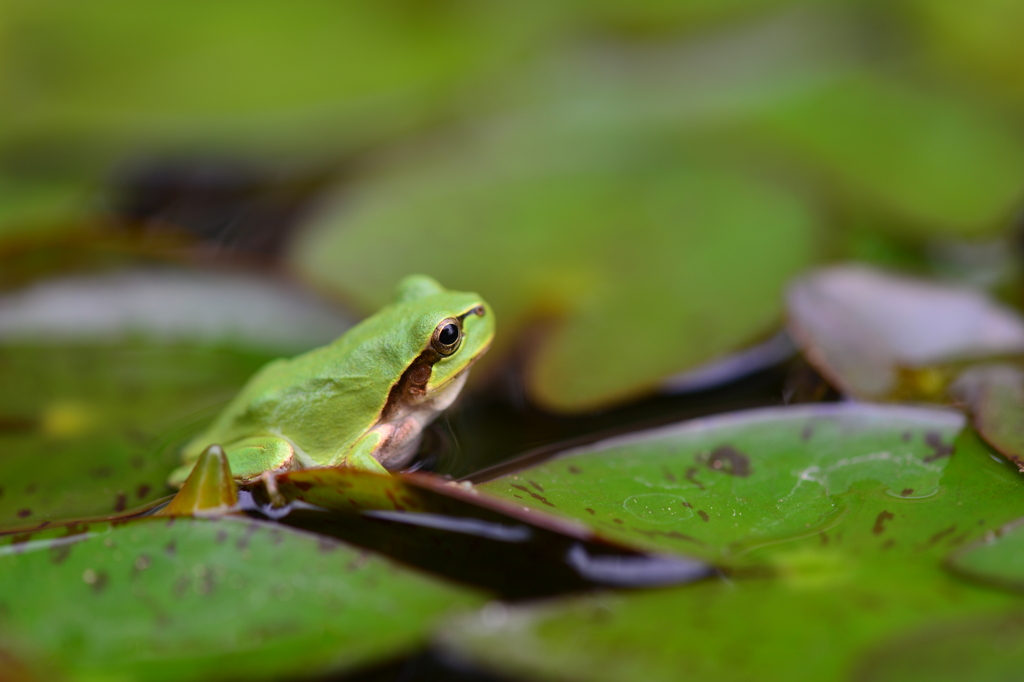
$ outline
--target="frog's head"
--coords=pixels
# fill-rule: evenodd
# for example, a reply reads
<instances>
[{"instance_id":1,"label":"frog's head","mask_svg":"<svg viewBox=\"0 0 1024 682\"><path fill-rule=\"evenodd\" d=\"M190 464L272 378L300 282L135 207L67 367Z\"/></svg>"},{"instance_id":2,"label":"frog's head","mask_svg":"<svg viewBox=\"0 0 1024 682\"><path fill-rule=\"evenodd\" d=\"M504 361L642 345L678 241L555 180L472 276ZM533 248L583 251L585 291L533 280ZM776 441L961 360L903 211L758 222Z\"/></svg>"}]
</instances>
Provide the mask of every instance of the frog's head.
<instances>
[{"instance_id":1,"label":"frog's head","mask_svg":"<svg viewBox=\"0 0 1024 682\"><path fill-rule=\"evenodd\" d=\"M480 296L474 293L448 291L431 278L421 275L406 277L400 284L393 307L400 310L402 318L410 325L408 332L418 351L409 364L400 381L401 392L407 399L438 397L444 404L434 406L442 409L454 399L463 384L469 368L489 347L494 335L494 315Z\"/></svg>"}]
</instances>

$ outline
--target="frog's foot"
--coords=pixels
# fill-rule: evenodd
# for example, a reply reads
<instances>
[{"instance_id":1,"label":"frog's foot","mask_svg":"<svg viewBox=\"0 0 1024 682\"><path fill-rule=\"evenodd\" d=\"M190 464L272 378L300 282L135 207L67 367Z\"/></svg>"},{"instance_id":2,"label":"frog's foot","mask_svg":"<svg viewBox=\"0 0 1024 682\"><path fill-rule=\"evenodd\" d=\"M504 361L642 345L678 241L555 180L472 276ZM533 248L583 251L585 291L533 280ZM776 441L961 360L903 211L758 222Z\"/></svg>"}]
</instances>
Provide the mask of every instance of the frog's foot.
<instances>
[{"instance_id":1,"label":"frog's foot","mask_svg":"<svg viewBox=\"0 0 1024 682\"><path fill-rule=\"evenodd\" d=\"M373 455L378 450L385 439L383 434L377 429L373 429L357 440L353 447L336 462L334 466L346 467L372 473L388 475L388 472Z\"/></svg>"},{"instance_id":2,"label":"frog's foot","mask_svg":"<svg viewBox=\"0 0 1024 682\"><path fill-rule=\"evenodd\" d=\"M283 507L287 504L287 500L277 487L276 473L272 471L264 471L260 476L259 480L262 482L267 493L268 498L272 507L279 508Z\"/></svg>"}]
</instances>

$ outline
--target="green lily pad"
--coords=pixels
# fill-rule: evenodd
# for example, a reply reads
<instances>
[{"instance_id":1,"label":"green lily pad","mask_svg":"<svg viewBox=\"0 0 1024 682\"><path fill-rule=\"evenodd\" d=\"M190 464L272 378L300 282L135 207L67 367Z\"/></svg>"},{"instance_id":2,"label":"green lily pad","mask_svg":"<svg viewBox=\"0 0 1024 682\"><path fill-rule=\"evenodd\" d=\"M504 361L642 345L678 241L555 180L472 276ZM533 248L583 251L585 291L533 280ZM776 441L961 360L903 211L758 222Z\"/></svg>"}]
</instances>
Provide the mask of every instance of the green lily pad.
<instances>
[{"instance_id":1,"label":"green lily pad","mask_svg":"<svg viewBox=\"0 0 1024 682\"><path fill-rule=\"evenodd\" d=\"M938 582L924 572L906 572L897 579L860 584L853 581L832 582L822 589L793 588L768 581L733 583L712 582L689 587L626 596L610 595L559 601L535 608L490 609L443 629L441 643L450 654L492 672L534 680L587 681L713 679L774 681L791 680L845 680L863 653L881 642L937 618L951 618L966 611L975 617L1006 605L1001 598L948 581ZM914 588L913 580L922 580L927 589ZM970 600L970 609L957 601ZM842 556L830 560L842 564Z\"/></svg>"},{"instance_id":2,"label":"green lily pad","mask_svg":"<svg viewBox=\"0 0 1024 682\"><path fill-rule=\"evenodd\" d=\"M527 390L543 407L563 411L587 410L655 390L671 375L700 365L768 335L779 321L779 288L813 259L814 217L795 194L751 177L705 164L665 157L663 148L589 140L586 144L522 134L475 149L466 145L436 161L423 161L367 183L315 219L293 255L297 266L317 281L345 292L367 311L384 303L396 280L409 271L424 271L450 287L479 291L494 307L500 329L491 357L509 352L515 343L528 343Z\"/></svg>"},{"instance_id":3,"label":"green lily pad","mask_svg":"<svg viewBox=\"0 0 1024 682\"><path fill-rule=\"evenodd\" d=\"M975 101L959 100L948 94L926 92L866 73L839 80L801 97L795 97L764 116L764 127L784 145L785 151L819 168L856 201L870 200L903 219L907 228L922 233L977 237L1004 229L1024 196L1024 136Z\"/></svg>"},{"instance_id":4,"label":"green lily pad","mask_svg":"<svg viewBox=\"0 0 1024 682\"><path fill-rule=\"evenodd\" d=\"M73 221L81 219L86 211L89 189L71 181L58 181L45 179L33 180L13 178L0 174L0 240L48 232L66 230Z\"/></svg>"},{"instance_id":5,"label":"green lily pad","mask_svg":"<svg viewBox=\"0 0 1024 682\"><path fill-rule=\"evenodd\" d=\"M167 475L179 464L177 448L272 355L213 347L156 344L139 341L114 344L70 344L43 346L7 343L0 346L0 365L5 379L0 390L0 486L0 529L43 526L77 518L118 516L172 493L166 483Z\"/></svg>"},{"instance_id":6,"label":"green lily pad","mask_svg":"<svg viewBox=\"0 0 1024 682\"><path fill-rule=\"evenodd\" d=\"M94 274L58 277L37 282L5 294L0 300L0 341L33 342L44 346L64 342L121 341L135 336L167 342L205 343L240 346L291 355L334 340L354 323L324 301L284 282L242 273L164 268L126 268Z\"/></svg>"},{"instance_id":7,"label":"green lily pad","mask_svg":"<svg viewBox=\"0 0 1024 682\"><path fill-rule=\"evenodd\" d=\"M1024 512L1023 483L1014 469L994 459L976 435L966 431L956 442L933 495L923 497L894 495L880 471L852 483L837 499L842 509L827 526L772 543L761 543L756 522L747 525L756 532L740 542L753 545L747 567L733 572L729 579L711 580L682 588L627 595L599 595L519 608L489 608L444 630L440 639L449 653L490 670L531 679L586 680L644 679L843 680L875 663L879 651L913 656L922 652L902 652L889 648L940 622L960 632L1021 608L1017 596L965 581L943 569L943 557ZM917 424L940 411L853 405L836 408L854 415L873 410L881 436L877 452L890 448L884 441L912 411ZM856 448L863 436L858 429L836 430L817 425L806 448ZM752 461L751 478L774 462L787 471L783 452ZM584 456L568 456L584 471L576 477L601 476L596 453L584 467ZM715 499L737 506L733 487L726 486ZM978 679L972 671L985 669L983 662L968 660L964 679ZM1020 627L1008 629L1007 647L1019 647ZM773 450L768 422L760 435L766 453ZM735 425L721 418L718 425L731 442ZM683 522L663 527L689 531ZM651 453L636 449L635 459L649 457ZM881 415L896 413L887 423Z\"/></svg>"},{"instance_id":8,"label":"green lily pad","mask_svg":"<svg viewBox=\"0 0 1024 682\"><path fill-rule=\"evenodd\" d=\"M706 418L618 438L566 452L547 462L475 486L479 492L535 509L585 522L601 536L655 550L668 550L718 560L734 561L752 547L819 533L838 522L846 510L845 494L869 482L880 485L894 500L927 498L938 493L943 473L953 452L952 443L966 421L960 413L945 410L854 404L824 404L785 408L772 408Z\"/></svg>"},{"instance_id":9,"label":"green lily pad","mask_svg":"<svg viewBox=\"0 0 1024 682\"><path fill-rule=\"evenodd\" d=\"M973 424L983 438L994 448L1024 471L1024 386L1024 371L1015 366L999 364L975 367L965 371L949 389L952 394L966 403L972 415Z\"/></svg>"},{"instance_id":10,"label":"green lily pad","mask_svg":"<svg viewBox=\"0 0 1024 682\"><path fill-rule=\"evenodd\" d=\"M69 519L117 516L146 505L172 492L165 483L169 472L179 464L177 449L262 365L278 356L332 340L347 327L345 320L311 297L253 277L167 270L127 270L37 282L0 297L0 440L0 528L38 527Z\"/></svg>"},{"instance_id":11,"label":"green lily pad","mask_svg":"<svg viewBox=\"0 0 1024 682\"><path fill-rule=\"evenodd\" d=\"M912 21L908 22L909 27L923 44L923 53L944 70L970 80L974 86L987 86L1019 106L1024 99L1024 51L1015 30L1024 20L1024 6L1008 0L980 0L967 6L954 0L912 0L901 4L901 11L906 13Z\"/></svg>"},{"instance_id":12,"label":"green lily pad","mask_svg":"<svg viewBox=\"0 0 1024 682\"><path fill-rule=\"evenodd\" d=\"M863 399L946 400L946 389L964 364L992 357L1024 354L1024 322L1018 314L977 291L889 273L855 264L824 269L805 276L790 286L787 297L790 332L812 364L842 392Z\"/></svg>"},{"instance_id":13,"label":"green lily pad","mask_svg":"<svg viewBox=\"0 0 1024 682\"><path fill-rule=\"evenodd\" d=\"M6 590L0 600L0 643L33 668L59 674L67 680L123 679L171 680L190 679L271 679L349 669L418 648L438 616L451 609L480 603L476 594L429 578L338 542L261 522L225 517L215 521L192 519L146 519L116 526L97 524L6 539L0 547L0 572L17 590Z\"/></svg>"},{"instance_id":14,"label":"green lily pad","mask_svg":"<svg viewBox=\"0 0 1024 682\"><path fill-rule=\"evenodd\" d=\"M948 564L950 568L958 574L986 584L995 585L1016 593L1024 593L1024 532L1021 528L1022 520L1017 520L987 535L974 546L966 548L950 557Z\"/></svg>"},{"instance_id":15,"label":"green lily pad","mask_svg":"<svg viewBox=\"0 0 1024 682\"><path fill-rule=\"evenodd\" d=\"M741 17L780 5L788 4L787 0L699 0L682 3L665 0L644 0L640 2L620 3L613 0L601 0L597 2L582 3L579 9L613 29L636 35L659 35L685 28L702 27L710 23Z\"/></svg>"},{"instance_id":16,"label":"green lily pad","mask_svg":"<svg viewBox=\"0 0 1024 682\"><path fill-rule=\"evenodd\" d=\"M856 667L849 679L859 682L960 682L964 680L975 682L1007 682L1018 678L1024 661L1024 613L1015 608L1007 612L931 623L882 644L866 655Z\"/></svg>"}]
</instances>

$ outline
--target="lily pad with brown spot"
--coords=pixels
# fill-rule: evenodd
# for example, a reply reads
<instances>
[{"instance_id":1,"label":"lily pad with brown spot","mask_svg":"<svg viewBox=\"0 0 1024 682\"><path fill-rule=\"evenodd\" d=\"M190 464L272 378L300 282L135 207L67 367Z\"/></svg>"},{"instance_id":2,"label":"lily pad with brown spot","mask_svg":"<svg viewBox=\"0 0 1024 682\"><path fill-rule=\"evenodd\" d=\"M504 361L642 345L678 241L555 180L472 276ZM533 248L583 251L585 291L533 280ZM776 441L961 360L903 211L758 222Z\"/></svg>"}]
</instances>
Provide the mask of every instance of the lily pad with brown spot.
<instances>
[{"instance_id":1,"label":"lily pad with brown spot","mask_svg":"<svg viewBox=\"0 0 1024 682\"><path fill-rule=\"evenodd\" d=\"M933 679L927 675L898 675L930 652L950 667L936 679L1015 680L1023 644L1019 595L993 588L989 579L968 581L943 569L944 557L1023 515L1024 483L1015 469L993 458L984 443L968 430L958 437L930 496L901 495L879 470L850 478L832 491L839 510L827 523L768 542L758 535L758 522L747 519L755 493L730 484L753 479L776 491L771 478L757 478L768 467L784 475L801 470L790 458L802 449L868 450L866 454L897 451L894 444L902 441L900 422L923 420L937 411L851 405L838 408L832 426L822 417L807 434L806 445L796 436L772 436L769 419L737 449L752 455L749 478L729 477L725 485L707 486L708 474L701 475L710 503L721 501L744 514L717 520L722 533L745 532L747 561L721 578L683 587L642 593L593 595L518 607L490 608L460 620L444 630L440 641L448 654L497 674L519 678L576 681L715 679L764 681L817 680ZM584 495L592 492L588 474L614 488L597 452L565 457L578 468L576 488ZM546 498L567 508L563 477L536 477L544 471L532 470L528 476L545 487ZM1019 569L1011 566L1018 552L991 546L976 550L996 552L983 563L1002 575ZM618 470L642 485L648 482L639 464L624 464L626 443L620 443ZM635 461L662 459L654 449L633 448ZM910 428L909 451L928 457ZM694 443L680 439L675 451L686 458ZM875 418L859 422L853 416L869 411ZM717 425L724 434L732 430L723 419ZM778 418L786 430L798 422ZM712 525L694 517L690 526ZM999 657L994 662L983 657L990 650ZM923 665L921 671L934 671L942 665ZM866 434L876 429L874 448ZM686 530L682 522L662 527ZM948 652L964 655L955 661Z\"/></svg>"},{"instance_id":2,"label":"lily pad with brown spot","mask_svg":"<svg viewBox=\"0 0 1024 682\"><path fill-rule=\"evenodd\" d=\"M821 533L847 513L846 495L863 485L878 486L895 501L930 497L940 491L940 482L955 450L952 444L966 421L957 411L861 404L821 404L782 408L771 408L705 418L612 439L563 453L544 463L476 485L477 492L589 525L597 535L650 549L667 550L719 561L744 561L743 555L754 547Z\"/></svg>"},{"instance_id":3,"label":"lily pad with brown spot","mask_svg":"<svg viewBox=\"0 0 1024 682\"><path fill-rule=\"evenodd\" d=\"M114 526L102 523L7 538L0 542L0 575L19 588L0 594L0 646L26 662L30 670L51 671L66 680L121 679L173 680L186 679L276 679L347 670L420 648L439 615L481 603L478 594L425 576L339 542L272 524L225 517L216 520L146 519Z\"/></svg>"}]
</instances>

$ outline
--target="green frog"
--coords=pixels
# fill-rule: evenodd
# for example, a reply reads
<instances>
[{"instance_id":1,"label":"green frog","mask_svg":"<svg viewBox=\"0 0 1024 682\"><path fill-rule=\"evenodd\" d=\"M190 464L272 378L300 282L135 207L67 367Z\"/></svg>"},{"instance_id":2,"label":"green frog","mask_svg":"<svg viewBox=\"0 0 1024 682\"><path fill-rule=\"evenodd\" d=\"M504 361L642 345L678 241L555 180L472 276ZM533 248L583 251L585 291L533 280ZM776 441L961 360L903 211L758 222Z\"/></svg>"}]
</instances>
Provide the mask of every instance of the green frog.
<instances>
[{"instance_id":1,"label":"green frog","mask_svg":"<svg viewBox=\"0 0 1024 682\"><path fill-rule=\"evenodd\" d=\"M302 468L344 466L380 473L405 467L415 455L424 428L455 400L466 381L469 369L489 347L494 334L494 317L478 294L449 291L428 276L414 275L401 281L395 301L355 326L332 343L293 358L275 360L258 371L204 432L190 441L183 450L184 465L172 472L169 483L180 488L201 454L211 445L221 445L236 480L247 482L279 472Z\"/></svg>"}]
</instances>

